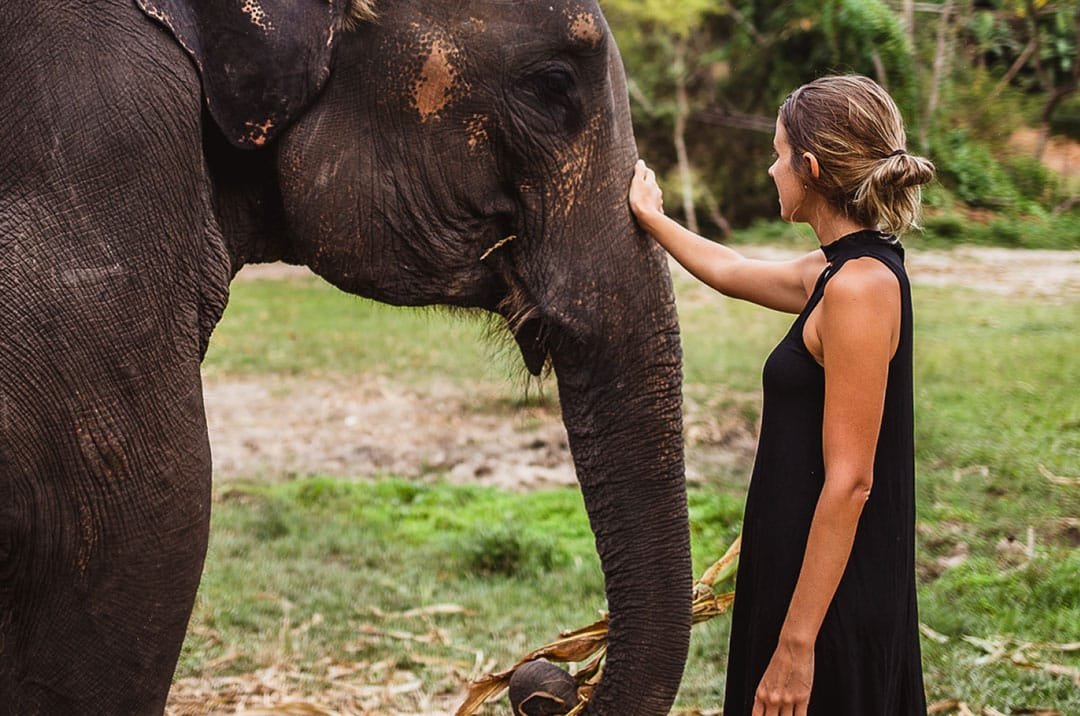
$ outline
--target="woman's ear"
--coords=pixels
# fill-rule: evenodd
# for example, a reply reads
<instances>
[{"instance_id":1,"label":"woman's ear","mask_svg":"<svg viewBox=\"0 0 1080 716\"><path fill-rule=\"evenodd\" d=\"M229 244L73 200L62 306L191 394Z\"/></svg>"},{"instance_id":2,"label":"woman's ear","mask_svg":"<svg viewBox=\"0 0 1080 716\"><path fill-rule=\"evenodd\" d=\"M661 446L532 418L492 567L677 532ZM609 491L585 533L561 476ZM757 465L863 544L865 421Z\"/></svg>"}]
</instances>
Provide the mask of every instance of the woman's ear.
<instances>
[{"instance_id":1,"label":"woman's ear","mask_svg":"<svg viewBox=\"0 0 1080 716\"><path fill-rule=\"evenodd\" d=\"M814 179L818 179L820 176L820 167L817 158L810 152L808 151L803 153L802 157L806 163L806 168L808 172Z\"/></svg>"},{"instance_id":2,"label":"woman's ear","mask_svg":"<svg viewBox=\"0 0 1080 716\"><path fill-rule=\"evenodd\" d=\"M146 14L165 26L192 58L200 76L208 109L227 139L240 148L257 148L267 143L298 117L321 89L329 75L334 32L345 10L345 0L297 2L292 0L260 0L240 3L200 0L135 0Z\"/></svg>"}]
</instances>

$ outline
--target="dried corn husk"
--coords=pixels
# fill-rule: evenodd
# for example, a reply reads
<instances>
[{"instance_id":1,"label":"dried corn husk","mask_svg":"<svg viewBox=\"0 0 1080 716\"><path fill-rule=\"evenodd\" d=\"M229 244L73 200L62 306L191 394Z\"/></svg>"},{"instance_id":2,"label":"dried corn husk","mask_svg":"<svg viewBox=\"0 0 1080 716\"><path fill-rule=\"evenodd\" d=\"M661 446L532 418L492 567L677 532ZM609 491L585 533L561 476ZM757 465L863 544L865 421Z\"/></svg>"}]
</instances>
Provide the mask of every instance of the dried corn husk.
<instances>
[{"instance_id":1,"label":"dried corn husk","mask_svg":"<svg viewBox=\"0 0 1080 716\"><path fill-rule=\"evenodd\" d=\"M592 693L601 676L607 647L608 618L605 614L599 621L579 629L562 633L559 638L525 655L513 667L501 672L484 675L470 683L464 700L454 716L470 716L486 702L501 695L507 688L515 672L523 665L540 658L566 663L578 663L591 659L589 663L577 669L579 704L565 716L574 716L584 710ZM741 537L733 543L722 557L708 569L694 585L692 609L692 624L698 624L710 620L728 611L734 600L734 591L715 594L714 585L728 581L735 574L741 543Z\"/></svg>"}]
</instances>

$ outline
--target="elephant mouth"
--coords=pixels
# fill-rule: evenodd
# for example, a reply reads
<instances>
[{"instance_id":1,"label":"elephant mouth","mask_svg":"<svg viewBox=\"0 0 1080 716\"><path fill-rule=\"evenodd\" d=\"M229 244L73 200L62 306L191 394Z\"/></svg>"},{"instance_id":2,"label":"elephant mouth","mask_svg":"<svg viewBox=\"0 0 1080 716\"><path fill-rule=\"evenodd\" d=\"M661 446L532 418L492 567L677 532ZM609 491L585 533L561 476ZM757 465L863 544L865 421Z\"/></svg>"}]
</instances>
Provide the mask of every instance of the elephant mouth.
<instances>
[{"instance_id":1,"label":"elephant mouth","mask_svg":"<svg viewBox=\"0 0 1080 716\"><path fill-rule=\"evenodd\" d=\"M514 332L514 337L521 351L526 367L533 376L539 376L550 359L550 355L545 338L547 331L544 323L539 317L524 321Z\"/></svg>"},{"instance_id":2,"label":"elephant mouth","mask_svg":"<svg viewBox=\"0 0 1080 716\"><path fill-rule=\"evenodd\" d=\"M513 276L504 274L502 278L505 285L505 292L494 310L506 320L508 328L519 348L528 371L534 376L539 376L550 361L550 350L549 345L552 334L551 328L545 320L536 302L519 281L513 280Z\"/></svg>"}]
</instances>

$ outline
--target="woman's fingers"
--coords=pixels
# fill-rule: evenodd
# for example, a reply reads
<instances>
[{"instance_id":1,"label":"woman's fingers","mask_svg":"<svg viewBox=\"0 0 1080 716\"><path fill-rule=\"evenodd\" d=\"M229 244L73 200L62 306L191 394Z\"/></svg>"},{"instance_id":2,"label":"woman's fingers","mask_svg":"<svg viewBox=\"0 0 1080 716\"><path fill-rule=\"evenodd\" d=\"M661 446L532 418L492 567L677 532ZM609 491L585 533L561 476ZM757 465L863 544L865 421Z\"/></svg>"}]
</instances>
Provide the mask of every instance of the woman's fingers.
<instances>
[{"instance_id":1,"label":"woman's fingers","mask_svg":"<svg viewBox=\"0 0 1080 716\"><path fill-rule=\"evenodd\" d=\"M639 160L635 166L634 177L634 183L637 184L647 181L648 174L650 171L643 160Z\"/></svg>"},{"instance_id":2,"label":"woman's fingers","mask_svg":"<svg viewBox=\"0 0 1080 716\"><path fill-rule=\"evenodd\" d=\"M649 168L643 160L639 160L635 166L634 178L631 184L630 195L630 204L635 213L640 217L642 213L663 212L663 195L656 180L655 172Z\"/></svg>"}]
</instances>

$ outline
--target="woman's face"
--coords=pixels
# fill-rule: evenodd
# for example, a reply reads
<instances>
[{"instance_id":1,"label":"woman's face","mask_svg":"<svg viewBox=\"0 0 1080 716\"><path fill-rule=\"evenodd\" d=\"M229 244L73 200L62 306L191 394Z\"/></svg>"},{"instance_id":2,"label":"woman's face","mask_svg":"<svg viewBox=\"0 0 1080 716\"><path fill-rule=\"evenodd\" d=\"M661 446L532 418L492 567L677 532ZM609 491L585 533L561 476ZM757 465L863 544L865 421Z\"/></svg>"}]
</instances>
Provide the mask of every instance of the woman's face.
<instances>
[{"instance_id":1,"label":"woman's face","mask_svg":"<svg viewBox=\"0 0 1080 716\"><path fill-rule=\"evenodd\" d=\"M806 191L803 180L795 173L792 160L792 152L783 123L778 118L773 143L775 156L775 160L768 171L776 186L779 195L780 215L783 220L791 222L797 221L796 215L806 199Z\"/></svg>"}]
</instances>

